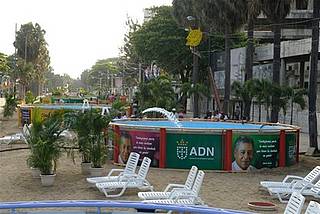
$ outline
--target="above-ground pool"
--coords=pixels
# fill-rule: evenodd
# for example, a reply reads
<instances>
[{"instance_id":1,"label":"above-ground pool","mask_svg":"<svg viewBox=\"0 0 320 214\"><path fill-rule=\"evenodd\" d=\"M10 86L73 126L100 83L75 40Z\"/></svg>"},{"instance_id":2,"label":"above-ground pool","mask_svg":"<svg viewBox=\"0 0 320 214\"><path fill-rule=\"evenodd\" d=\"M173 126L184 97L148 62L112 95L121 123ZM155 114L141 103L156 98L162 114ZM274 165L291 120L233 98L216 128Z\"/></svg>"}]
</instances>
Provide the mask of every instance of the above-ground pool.
<instances>
[{"instance_id":1,"label":"above-ground pool","mask_svg":"<svg viewBox=\"0 0 320 214\"><path fill-rule=\"evenodd\" d=\"M119 120L111 123L115 136L114 141L115 145L114 156L115 163L126 163L129 153L132 151L140 153L140 159L146 156L152 158L152 167L169 168L190 168L193 164L202 169L222 170L233 171L249 171L257 169L289 166L298 162L299 140L299 136L300 128L284 124L266 124L250 123L228 122L202 121L198 120L188 121L146 120Z\"/></svg>"}]
</instances>

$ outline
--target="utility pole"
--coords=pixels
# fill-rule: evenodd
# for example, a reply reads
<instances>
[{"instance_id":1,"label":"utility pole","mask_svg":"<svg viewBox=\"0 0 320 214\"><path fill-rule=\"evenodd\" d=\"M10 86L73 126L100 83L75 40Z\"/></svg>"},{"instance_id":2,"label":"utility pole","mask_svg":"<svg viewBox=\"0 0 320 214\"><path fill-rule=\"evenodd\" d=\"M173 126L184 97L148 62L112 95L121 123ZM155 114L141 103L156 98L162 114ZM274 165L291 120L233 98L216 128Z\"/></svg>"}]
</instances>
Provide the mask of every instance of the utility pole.
<instances>
[{"instance_id":1,"label":"utility pole","mask_svg":"<svg viewBox=\"0 0 320 214\"><path fill-rule=\"evenodd\" d=\"M309 86L308 98L309 102L309 143L310 147L314 148L316 153L318 151L317 128L317 117L316 110L317 88L318 62L319 40L319 30L320 4L320 0L314 0L313 3L313 10L312 33L312 44L310 65Z\"/></svg>"}]
</instances>

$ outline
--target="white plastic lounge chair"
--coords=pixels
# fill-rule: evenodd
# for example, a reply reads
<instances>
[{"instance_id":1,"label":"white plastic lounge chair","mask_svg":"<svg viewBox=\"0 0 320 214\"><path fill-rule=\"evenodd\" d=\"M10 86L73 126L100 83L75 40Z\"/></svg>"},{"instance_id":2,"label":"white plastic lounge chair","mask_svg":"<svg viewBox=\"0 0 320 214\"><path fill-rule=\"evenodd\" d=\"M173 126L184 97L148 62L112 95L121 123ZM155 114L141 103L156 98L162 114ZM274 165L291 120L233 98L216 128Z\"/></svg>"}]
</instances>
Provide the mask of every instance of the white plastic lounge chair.
<instances>
[{"instance_id":1,"label":"white plastic lounge chair","mask_svg":"<svg viewBox=\"0 0 320 214\"><path fill-rule=\"evenodd\" d=\"M205 173L201 170L198 173L192 188L191 190L183 189L175 189L171 191L169 199L149 200L145 200L141 202L149 203L172 204L195 205L199 204L203 205L204 204L200 197L199 196L200 188L201 188Z\"/></svg>"},{"instance_id":2,"label":"white plastic lounge chair","mask_svg":"<svg viewBox=\"0 0 320 214\"><path fill-rule=\"evenodd\" d=\"M320 212L320 205L319 203L314 201L310 201L306 210L305 214L319 214Z\"/></svg>"},{"instance_id":3,"label":"white plastic lounge chair","mask_svg":"<svg viewBox=\"0 0 320 214\"><path fill-rule=\"evenodd\" d=\"M284 212L284 214L300 214L302 210L304 203L305 199L306 198L299 193L298 192L294 192L291 196Z\"/></svg>"},{"instance_id":4,"label":"white plastic lounge chair","mask_svg":"<svg viewBox=\"0 0 320 214\"><path fill-rule=\"evenodd\" d=\"M129 188L137 188L143 190L150 189L152 192L153 188L150 183L146 180L147 173L148 173L151 162L151 159L147 157L144 157L137 176L132 176L125 180L121 178L120 179L119 181L113 181L100 183L96 183L96 187L102 192L104 193L106 197L118 197L122 195L128 187ZM109 192L116 190L117 189L121 189L120 193L116 194L110 194Z\"/></svg>"},{"instance_id":5,"label":"white plastic lounge chair","mask_svg":"<svg viewBox=\"0 0 320 214\"><path fill-rule=\"evenodd\" d=\"M320 179L316 184L312 184L308 182L302 181L295 182L294 185L288 187L284 187L276 188L277 187L272 188L268 188L270 195L274 195L277 196L280 201L280 202L285 203L289 201L283 199L290 197L289 196L294 192L298 192L303 195L306 196L320 197Z\"/></svg>"},{"instance_id":6,"label":"white plastic lounge chair","mask_svg":"<svg viewBox=\"0 0 320 214\"><path fill-rule=\"evenodd\" d=\"M262 181L261 180L260 185L266 188L277 187L285 187L289 186L298 181L301 180L311 183L314 183L319 178L320 174L320 166L317 166L307 175L304 177L297 176L291 175L287 175L284 179L284 180L279 182L271 181Z\"/></svg>"},{"instance_id":7,"label":"white plastic lounge chair","mask_svg":"<svg viewBox=\"0 0 320 214\"><path fill-rule=\"evenodd\" d=\"M186 190L191 190L192 187L197 174L198 169L196 166L192 166L190 170L187 178L185 184L169 184L165 189L163 192L140 192L138 193L138 197L144 200L163 199L169 199L171 191L174 189L179 188L188 189Z\"/></svg>"},{"instance_id":8,"label":"white plastic lounge chair","mask_svg":"<svg viewBox=\"0 0 320 214\"><path fill-rule=\"evenodd\" d=\"M5 136L0 138L0 144L9 144L19 141L26 142L26 140L23 135L22 133L16 133L16 134Z\"/></svg>"},{"instance_id":9,"label":"white plastic lounge chair","mask_svg":"<svg viewBox=\"0 0 320 214\"><path fill-rule=\"evenodd\" d=\"M121 177L123 181L125 178L129 178L133 176L134 176L138 175L135 173L139 159L140 155L139 154L135 152L131 152L128 159L127 163L124 169L111 169L107 176L97 177L93 177L85 179L91 184L94 184L104 182L112 181L116 181L120 180ZM121 172L117 175L111 175L115 172Z\"/></svg>"},{"instance_id":10,"label":"white plastic lounge chair","mask_svg":"<svg viewBox=\"0 0 320 214\"><path fill-rule=\"evenodd\" d=\"M0 144L9 144L13 141L12 140L11 136L3 136L5 137L1 137L0 140Z\"/></svg>"}]
</instances>

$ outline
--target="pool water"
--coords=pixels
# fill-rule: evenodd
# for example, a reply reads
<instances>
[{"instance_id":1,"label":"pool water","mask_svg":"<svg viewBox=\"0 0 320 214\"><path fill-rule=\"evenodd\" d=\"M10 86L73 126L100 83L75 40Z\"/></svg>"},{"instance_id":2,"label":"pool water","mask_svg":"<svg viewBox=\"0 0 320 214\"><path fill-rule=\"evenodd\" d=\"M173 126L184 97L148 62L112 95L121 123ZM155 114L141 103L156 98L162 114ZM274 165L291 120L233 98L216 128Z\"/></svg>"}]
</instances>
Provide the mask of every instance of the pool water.
<instances>
[{"instance_id":1,"label":"pool water","mask_svg":"<svg viewBox=\"0 0 320 214\"><path fill-rule=\"evenodd\" d=\"M292 129L291 127L283 125L272 125L258 124L244 123L224 122L202 121L180 121L181 127L179 128L192 129L225 129L248 130L275 130L288 129ZM119 125L139 127L145 127L168 128L178 128L174 122L170 121L151 121L144 120L140 121L116 121L111 124Z\"/></svg>"}]
</instances>

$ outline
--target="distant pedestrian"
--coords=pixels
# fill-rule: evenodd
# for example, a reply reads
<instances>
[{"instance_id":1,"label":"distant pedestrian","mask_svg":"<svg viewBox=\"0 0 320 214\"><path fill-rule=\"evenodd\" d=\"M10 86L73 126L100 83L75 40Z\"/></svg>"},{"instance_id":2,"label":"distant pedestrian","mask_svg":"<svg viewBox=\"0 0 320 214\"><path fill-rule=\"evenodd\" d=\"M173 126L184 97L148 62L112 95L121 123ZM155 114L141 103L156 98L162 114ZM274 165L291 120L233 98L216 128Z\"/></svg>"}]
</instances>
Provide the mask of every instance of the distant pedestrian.
<instances>
[{"instance_id":1,"label":"distant pedestrian","mask_svg":"<svg viewBox=\"0 0 320 214\"><path fill-rule=\"evenodd\" d=\"M234 118L235 120L239 120L240 118L240 110L239 106L236 106L236 108L234 114Z\"/></svg>"}]
</instances>

